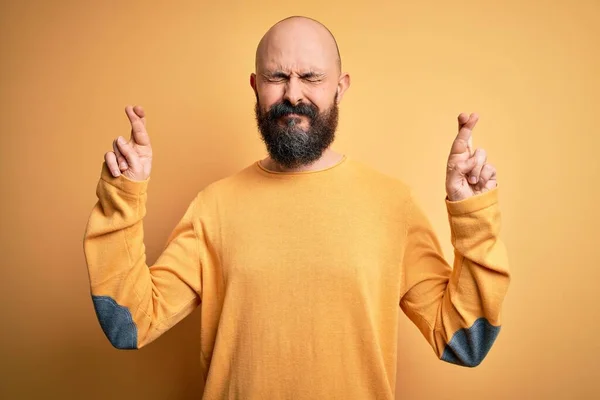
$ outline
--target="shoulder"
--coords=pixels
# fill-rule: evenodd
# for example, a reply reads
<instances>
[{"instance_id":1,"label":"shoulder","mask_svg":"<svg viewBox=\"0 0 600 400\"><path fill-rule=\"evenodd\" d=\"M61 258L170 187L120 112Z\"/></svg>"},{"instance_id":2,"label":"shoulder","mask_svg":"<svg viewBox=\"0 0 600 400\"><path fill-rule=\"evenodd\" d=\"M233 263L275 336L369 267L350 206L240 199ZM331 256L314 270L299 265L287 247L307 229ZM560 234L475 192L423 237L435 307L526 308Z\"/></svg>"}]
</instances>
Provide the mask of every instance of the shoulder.
<instances>
[{"instance_id":1,"label":"shoulder","mask_svg":"<svg viewBox=\"0 0 600 400\"><path fill-rule=\"evenodd\" d=\"M254 162L250 165L246 166L234 173L224 177L215 180L209 183L197 192L196 199L197 201L213 205L221 199L239 194L239 188L243 186L247 186L253 175Z\"/></svg>"},{"instance_id":2,"label":"shoulder","mask_svg":"<svg viewBox=\"0 0 600 400\"><path fill-rule=\"evenodd\" d=\"M371 190L377 191L381 194L385 193L389 193L394 196L403 198L410 197L411 187L401 178L395 174L390 172L384 172L362 161L354 159L349 159L349 166L352 173L362 186Z\"/></svg>"}]
</instances>

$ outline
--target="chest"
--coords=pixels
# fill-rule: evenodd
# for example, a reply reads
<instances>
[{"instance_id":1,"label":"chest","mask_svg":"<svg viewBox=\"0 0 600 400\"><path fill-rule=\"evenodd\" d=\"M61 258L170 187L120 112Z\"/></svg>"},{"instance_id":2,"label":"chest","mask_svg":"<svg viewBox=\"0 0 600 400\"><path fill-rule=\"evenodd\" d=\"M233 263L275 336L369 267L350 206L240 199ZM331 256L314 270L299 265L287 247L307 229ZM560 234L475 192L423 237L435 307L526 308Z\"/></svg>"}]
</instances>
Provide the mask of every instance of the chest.
<instances>
[{"instance_id":1,"label":"chest","mask_svg":"<svg viewBox=\"0 0 600 400\"><path fill-rule=\"evenodd\" d=\"M381 287L398 282L400 264L402 257L404 224L388 207L363 207L354 200L330 205L323 202L282 202L248 210L231 210L222 222L220 255L222 272L225 285L232 285L252 291L264 291L267 287L273 295L315 296L316 291L329 293L343 292L342 297L359 290L377 294Z\"/></svg>"}]
</instances>

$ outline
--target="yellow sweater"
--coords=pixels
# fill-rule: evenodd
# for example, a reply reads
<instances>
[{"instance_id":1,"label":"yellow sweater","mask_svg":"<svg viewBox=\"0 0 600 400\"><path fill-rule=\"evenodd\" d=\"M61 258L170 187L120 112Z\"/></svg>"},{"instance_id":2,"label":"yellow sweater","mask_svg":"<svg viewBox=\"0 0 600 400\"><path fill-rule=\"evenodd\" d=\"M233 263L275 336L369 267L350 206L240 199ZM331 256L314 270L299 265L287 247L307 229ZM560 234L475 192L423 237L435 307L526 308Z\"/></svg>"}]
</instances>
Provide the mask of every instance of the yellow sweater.
<instances>
[{"instance_id":1,"label":"yellow sweater","mask_svg":"<svg viewBox=\"0 0 600 400\"><path fill-rule=\"evenodd\" d=\"M165 249L152 266L147 265L143 240L143 221L149 180L138 182L121 177L113 178L104 162L97 190L98 201L91 213L83 241L94 305L101 327L114 347L121 349L138 349L150 343L201 305L201 357L205 399L394 399L400 308L413 321L441 360L465 366L477 366L487 354L501 328L501 307L510 280L505 247L499 238L500 218L496 189L460 202L446 202L455 253L454 269L444 259L435 233L405 184L346 156L340 163L318 172L278 173L265 170L257 162L200 190L171 234Z\"/></svg>"}]
</instances>

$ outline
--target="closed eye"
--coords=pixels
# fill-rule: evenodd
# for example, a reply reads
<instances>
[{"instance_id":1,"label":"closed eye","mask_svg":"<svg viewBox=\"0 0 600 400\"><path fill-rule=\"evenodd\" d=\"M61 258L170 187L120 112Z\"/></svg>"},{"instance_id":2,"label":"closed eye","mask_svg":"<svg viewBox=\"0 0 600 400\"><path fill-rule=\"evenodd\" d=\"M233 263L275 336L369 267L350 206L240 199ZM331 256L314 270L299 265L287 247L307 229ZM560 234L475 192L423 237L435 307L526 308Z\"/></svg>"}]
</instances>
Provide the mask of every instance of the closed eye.
<instances>
[{"instance_id":1,"label":"closed eye","mask_svg":"<svg viewBox=\"0 0 600 400\"><path fill-rule=\"evenodd\" d=\"M273 73L264 75L265 79L270 82L280 82L285 81L289 79L289 75L286 74L282 72L275 72Z\"/></svg>"},{"instance_id":2,"label":"closed eye","mask_svg":"<svg viewBox=\"0 0 600 400\"><path fill-rule=\"evenodd\" d=\"M301 73L300 78L309 82L311 82L315 83L323 80L325 74L321 74L313 72L307 72L309 73L302 74Z\"/></svg>"},{"instance_id":3,"label":"closed eye","mask_svg":"<svg viewBox=\"0 0 600 400\"><path fill-rule=\"evenodd\" d=\"M286 73L280 71L276 71L271 73L263 74L264 77L267 81L276 83L288 81L290 79L290 75ZM325 78L325 74L314 72L308 72L299 75L299 78L307 82L316 83L321 82Z\"/></svg>"}]
</instances>

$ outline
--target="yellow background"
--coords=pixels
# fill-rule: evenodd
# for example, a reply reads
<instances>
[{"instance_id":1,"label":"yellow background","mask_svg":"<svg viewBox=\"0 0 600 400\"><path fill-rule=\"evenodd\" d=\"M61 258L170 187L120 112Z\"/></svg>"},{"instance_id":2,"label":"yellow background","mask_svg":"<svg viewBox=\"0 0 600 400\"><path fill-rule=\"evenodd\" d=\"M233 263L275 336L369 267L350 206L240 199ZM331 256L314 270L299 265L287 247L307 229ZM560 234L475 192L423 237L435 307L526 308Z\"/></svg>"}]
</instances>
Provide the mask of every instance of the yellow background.
<instances>
[{"instance_id":1,"label":"yellow background","mask_svg":"<svg viewBox=\"0 0 600 400\"><path fill-rule=\"evenodd\" d=\"M446 157L455 134L457 113L478 111L481 119L474 132L475 145L486 149L499 174L504 239L509 250L513 279L504 307L504 327L488 358L474 370L440 362L409 320L403 317L399 344L398 399L586 399L600 395L600 316L599 169L600 63L600 3L596 1L477 1L363 2L308 0L299 2L263 1L160 2L138 1L4 1L0 9L0 117L2 302L0 397L4 399L178 399L199 398L199 312L194 313L147 348L137 352L113 350L98 325L90 297L82 240L103 158L116 135L130 136L123 106L138 103L145 107L155 156L149 194L145 241L150 262L156 259L168 235L197 191L208 183L233 173L266 154L253 121L254 95L249 85L257 42L273 23L292 14L310 15L328 25L339 42L344 69L351 74L352 84L341 105L339 130L334 148L412 185L439 234L449 261L453 255L443 200Z\"/></svg>"}]
</instances>

